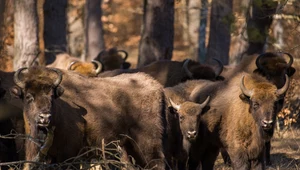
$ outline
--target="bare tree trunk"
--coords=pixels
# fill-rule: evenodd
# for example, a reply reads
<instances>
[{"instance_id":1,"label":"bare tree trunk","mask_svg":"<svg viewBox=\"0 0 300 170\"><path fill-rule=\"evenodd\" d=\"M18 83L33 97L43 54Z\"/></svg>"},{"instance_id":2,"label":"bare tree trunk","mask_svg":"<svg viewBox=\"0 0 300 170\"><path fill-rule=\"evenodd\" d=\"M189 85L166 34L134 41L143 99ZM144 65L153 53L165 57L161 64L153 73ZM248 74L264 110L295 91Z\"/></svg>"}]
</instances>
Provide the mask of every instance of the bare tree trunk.
<instances>
[{"instance_id":1,"label":"bare tree trunk","mask_svg":"<svg viewBox=\"0 0 300 170\"><path fill-rule=\"evenodd\" d=\"M191 58L196 61L200 60L199 59L198 55L199 47L199 35L200 21L200 17L201 1L199 0L189 0L188 7L188 22L190 45L190 53L192 57Z\"/></svg>"},{"instance_id":2,"label":"bare tree trunk","mask_svg":"<svg viewBox=\"0 0 300 170\"><path fill-rule=\"evenodd\" d=\"M66 15L67 0L45 0L44 7L44 38L45 48L46 64L49 64L54 61L54 56L57 54L62 53L67 51L67 39L66 30L67 32L66 24L67 20Z\"/></svg>"},{"instance_id":3,"label":"bare tree trunk","mask_svg":"<svg viewBox=\"0 0 300 170\"><path fill-rule=\"evenodd\" d=\"M139 50L138 67L150 64L152 62L164 59L170 60L172 57L173 46L174 34L174 0L144 0L144 15L143 28L140 43Z\"/></svg>"},{"instance_id":4,"label":"bare tree trunk","mask_svg":"<svg viewBox=\"0 0 300 170\"><path fill-rule=\"evenodd\" d=\"M270 27L272 23L273 18L272 16L276 11L278 3L272 0L259 0L255 1L252 1L252 7L249 12L248 14L247 21L247 31L249 46L246 52L248 54L263 53L268 35L268 32Z\"/></svg>"},{"instance_id":5,"label":"bare tree trunk","mask_svg":"<svg viewBox=\"0 0 300 170\"><path fill-rule=\"evenodd\" d=\"M199 39L199 49L198 53L199 61L202 63L204 63L206 59L206 29L207 25L208 7L208 1L206 0L201 0L201 4L200 19Z\"/></svg>"},{"instance_id":6,"label":"bare tree trunk","mask_svg":"<svg viewBox=\"0 0 300 170\"><path fill-rule=\"evenodd\" d=\"M22 67L29 67L37 56L39 52L38 31L38 27L37 4L37 0L15 0L14 26L14 71Z\"/></svg>"},{"instance_id":7,"label":"bare tree trunk","mask_svg":"<svg viewBox=\"0 0 300 170\"><path fill-rule=\"evenodd\" d=\"M216 58L223 62L223 64L228 64L229 62L229 58L230 40L231 36L230 35L230 27L233 21L232 6L232 0L212 0L211 19L210 29L209 42L207 50L207 57L208 55L207 61L209 61L213 58Z\"/></svg>"},{"instance_id":8,"label":"bare tree trunk","mask_svg":"<svg viewBox=\"0 0 300 170\"><path fill-rule=\"evenodd\" d=\"M101 19L102 13L102 7L101 9L102 0L88 0L86 1L85 10L85 23L86 29L85 27L86 47L86 56L85 61L90 61L96 57L99 53L100 52L105 49L105 44L104 40L102 23Z\"/></svg>"},{"instance_id":9,"label":"bare tree trunk","mask_svg":"<svg viewBox=\"0 0 300 170\"><path fill-rule=\"evenodd\" d=\"M3 29L4 25L4 16L5 8L6 0L0 0L0 41L2 44L3 38L3 31L4 27Z\"/></svg>"}]
</instances>

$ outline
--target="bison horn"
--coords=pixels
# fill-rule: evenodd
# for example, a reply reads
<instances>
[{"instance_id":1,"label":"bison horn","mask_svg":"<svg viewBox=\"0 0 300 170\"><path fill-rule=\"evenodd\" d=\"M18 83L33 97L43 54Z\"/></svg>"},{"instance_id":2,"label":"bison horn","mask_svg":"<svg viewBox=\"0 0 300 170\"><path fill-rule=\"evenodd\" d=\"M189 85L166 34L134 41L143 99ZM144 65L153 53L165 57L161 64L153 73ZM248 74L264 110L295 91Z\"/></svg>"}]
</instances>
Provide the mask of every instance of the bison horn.
<instances>
[{"instance_id":1,"label":"bison horn","mask_svg":"<svg viewBox=\"0 0 300 170\"><path fill-rule=\"evenodd\" d=\"M183 67L184 71L185 71L189 78L193 78L193 75L191 71L190 73L190 70L188 68L188 64L190 61L190 59L186 59L184 62Z\"/></svg>"},{"instance_id":2,"label":"bison horn","mask_svg":"<svg viewBox=\"0 0 300 170\"><path fill-rule=\"evenodd\" d=\"M276 93L277 95L281 95L285 93L287 90L289 86L289 78L285 73L285 81L286 79L284 86L276 91Z\"/></svg>"},{"instance_id":3,"label":"bison horn","mask_svg":"<svg viewBox=\"0 0 300 170\"><path fill-rule=\"evenodd\" d=\"M128 53L124 50L119 50L116 52L120 53L120 52L125 54L123 58L123 61L127 61L126 60L128 56Z\"/></svg>"},{"instance_id":4,"label":"bison horn","mask_svg":"<svg viewBox=\"0 0 300 170\"><path fill-rule=\"evenodd\" d=\"M264 70L264 68L260 63L260 59L266 54L264 53L262 54L261 54L257 57L256 61L256 65L258 69L263 70Z\"/></svg>"},{"instance_id":5,"label":"bison horn","mask_svg":"<svg viewBox=\"0 0 300 170\"><path fill-rule=\"evenodd\" d=\"M180 109L180 105L177 105L177 104L173 102L171 98L169 98L169 100L171 104L171 105L174 109L178 111Z\"/></svg>"},{"instance_id":6,"label":"bison horn","mask_svg":"<svg viewBox=\"0 0 300 170\"><path fill-rule=\"evenodd\" d=\"M75 63L78 63L78 61L74 61L70 63L67 69L68 70L73 70L72 67Z\"/></svg>"},{"instance_id":7,"label":"bison horn","mask_svg":"<svg viewBox=\"0 0 300 170\"><path fill-rule=\"evenodd\" d=\"M24 70L29 68L26 67L24 67L19 69L15 72L14 76L14 80L15 84L21 88L25 88L25 84L19 79L19 74Z\"/></svg>"},{"instance_id":8,"label":"bison horn","mask_svg":"<svg viewBox=\"0 0 300 170\"><path fill-rule=\"evenodd\" d=\"M292 55L286 52L283 52L283 54L285 54L289 56L290 60L288 64L288 68L289 66L290 68L293 63L293 59L294 60Z\"/></svg>"},{"instance_id":9,"label":"bison horn","mask_svg":"<svg viewBox=\"0 0 300 170\"><path fill-rule=\"evenodd\" d=\"M246 89L245 85L244 84L244 77L245 77L243 74L243 78L242 76L240 87L244 95L249 96L247 97L251 97L253 93L253 91L251 90Z\"/></svg>"},{"instance_id":10,"label":"bison horn","mask_svg":"<svg viewBox=\"0 0 300 170\"><path fill-rule=\"evenodd\" d=\"M62 73L59 69L53 68L48 68L51 70L55 72L58 76L58 77L53 84L54 87L56 87L61 83L62 79Z\"/></svg>"},{"instance_id":11,"label":"bison horn","mask_svg":"<svg viewBox=\"0 0 300 170\"><path fill-rule=\"evenodd\" d=\"M223 64L219 59L213 58L213 60L217 61L217 62L219 65L219 67L216 71L216 76L218 76L222 73L224 65Z\"/></svg>"},{"instance_id":12,"label":"bison horn","mask_svg":"<svg viewBox=\"0 0 300 170\"><path fill-rule=\"evenodd\" d=\"M203 108L207 105L210 99L210 96L208 96L204 102L200 104L200 107Z\"/></svg>"},{"instance_id":13,"label":"bison horn","mask_svg":"<svg viewBox=\"0 0 300 170\"><path fill-rule=\"evenodd\" d=\"M96 70L95 71L97 75L101 72L103 68L103 64L100 62L96 60L92 60L91 62L96 66Z\"/></svg>"}]
</instances>

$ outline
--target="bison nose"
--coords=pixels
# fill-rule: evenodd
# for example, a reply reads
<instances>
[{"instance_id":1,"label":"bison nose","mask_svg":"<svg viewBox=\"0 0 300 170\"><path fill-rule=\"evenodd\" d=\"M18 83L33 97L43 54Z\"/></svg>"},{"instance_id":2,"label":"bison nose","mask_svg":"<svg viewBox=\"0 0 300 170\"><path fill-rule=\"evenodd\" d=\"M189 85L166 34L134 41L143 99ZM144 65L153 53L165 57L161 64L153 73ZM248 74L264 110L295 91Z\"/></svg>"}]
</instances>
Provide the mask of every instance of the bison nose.
<instances>
[{"instance_id":1,"label":"bison nose","mask_svg":"<svg viewBox=\"0 0 300 170\"><path fill-rule=\"evenodd\" d=\"M271 120L262 120L262 126L265 128L271 128L272 126L273 121Z\"/></svg>"},{"instance_id":2,"label":"bison nose","mask_svg":"<svg viewBox=\"0 0 300 170\"><path fill-rule=\"evenodd\" d=\"M189 131L187 132L188 136L188 138L195 138L197 134L197 131L193 130L194 131Z\"/></svg>"},{"instance_id":3,"label":"bison nose","mask_svg":"<svg viewBox=\"0 0 300 170\"><path fill-rule=\"evenodd\" d=\"M39 123L43 124L47 124L50 123L51 115L52 114L39 114Z\"/></svg>"}]
</instances>

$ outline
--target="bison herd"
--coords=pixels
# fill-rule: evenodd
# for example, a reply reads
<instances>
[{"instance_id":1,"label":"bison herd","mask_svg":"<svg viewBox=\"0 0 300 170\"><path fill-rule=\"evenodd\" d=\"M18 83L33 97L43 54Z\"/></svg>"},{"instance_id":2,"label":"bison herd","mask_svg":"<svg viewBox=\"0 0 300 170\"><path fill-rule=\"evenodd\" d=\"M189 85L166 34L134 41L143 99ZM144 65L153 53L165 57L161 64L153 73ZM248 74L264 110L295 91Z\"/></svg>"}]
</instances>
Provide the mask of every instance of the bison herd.
<instances>
[{"instance_id":1,"label":"bison herd","mask_svg":"<svg viewBox=\"0 0 300 170\"><path fill-rule=\"evenodd\" d=\"M66 54L58 54L54 63L43 66L34 66L27 68L21 68L15 72L0 72L0 162L9 162L21 160L26 160L23 169L38 169L40 165L62 163L85 152L88 147L103 147L103 141L107 143L118 140L119 161L123 163L120 169L154 169L161 170L165 169L192 170L200 169L207 170L212 169L220 151L226 164L230 164L234 169L265 169L266 164L270 164L270 141L273 135L276 116L283 106L283 101L285 94L289 87L289 80L296 70L292 67L293 58L290 54L281 52L269 52L256 56L244 56L239 64L234 66L224 66L218 59L215 66L206 65L187 59L181 62L175 61L158 61L143 67L129 70L130 63L126 62L127 52L123 50L112 49L100 53L92 62L83 62ZM90 161L100 155L95 154L81 157L84 161ZM1 164L3 169L9 169L8 163ZM109 165L101 169L115 168ZM61 169L69 169L69 166L62 166ZM80 169L80 165L74 165L73 167ZM55 169L49 165L49 169Z\"/></svg>"}]
</instances>

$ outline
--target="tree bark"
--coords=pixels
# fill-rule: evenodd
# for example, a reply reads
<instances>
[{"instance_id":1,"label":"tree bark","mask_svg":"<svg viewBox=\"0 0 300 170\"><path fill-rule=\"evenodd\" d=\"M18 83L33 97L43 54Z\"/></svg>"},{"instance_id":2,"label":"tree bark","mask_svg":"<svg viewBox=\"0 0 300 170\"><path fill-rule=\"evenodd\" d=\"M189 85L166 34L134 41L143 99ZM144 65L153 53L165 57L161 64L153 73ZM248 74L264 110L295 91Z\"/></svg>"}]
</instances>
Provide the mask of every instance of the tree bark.
<instances>
[{"instance_id":1,"label":"tree bark","mask_svg":"<svg viewBox=\"0 0 300 170\"><path fill-rule=\"evenodd\" d=\"M201 1L199 0L189 0L188 5L188 25L189 31L188 29L189 34L190 46L190 53L192 57L191 58L196 61L200 60L199 59L199 53L198 55L199 49L199 34L200 22L200 18L201 12L200 14L201 6Z\"/></svg>"},{"instance_id":2,"label":"tree bark","mask_svg":"<svg viewBox=\"0 0 300 170\"><path fill-rule=\"evenodd\" d=\"M208 8L208 1L206 0L201 0L201 4L200 19L199 37L199 50L198 52L199 62L204 63L206 59L206 28L207 24Z\"/></svg>"},{"instance_id":3,"label":"tree bark","mask_svg":"<svg viewBox=\"0 0 300 170\"><path fill-rule=\"evenodd\" d=\"M269 29L272 23L273 19L272 15L276 12L277 7L278 3L272 0L255 0L257 1L252 1L252 7L249 12L248 15L246 22L247 22L247 31L249 46L246 52L247 54L251 55L257 53L259 54L264 52L264 50L267 38L269 34Z\"/></svg>"},{"instance_id":4,"label":"tree bark","mask_svg":"<svg viewBox=\"0 0 300 170\"><path fill-rule=\"evenodd\" d=\"M152 62L165 59L170 60L172 57L173 46L174 34L174 0L144 0L144 17L142 33L139 48L138 67L144 66L149 64Z\"/></svg>"},{"instance_id":5,"label":"tree bark","mask_svg":"<svg viewBox=\"0 0 300 170\"><path fill-rule=\"evenodd\" d=\"M37 4L37 0L15 0L14 27L14 71L22 67L30 67L37 56L39 52L38 31L38 27ZM39 60L37 57L37 62Z\"/></svg>"},{"instance_id":6,"label":"tree bark","mask_svg":"<svg viewBox=\"0 0 300 170\"><path fill-rule=\"evenodd\" d=\"M231 38L230 31L230 27L233 21L232 6L232 0L212 0L211 18L210 27L209 41L207 49L207 57L208 55L207 62L209 62L212 58L216 58L223 62L223 64L227 64L229 63L229 59L230 39Z\"/></svg>"},{"instance_id":7,"label":"tree bark","mask_svg":"<svg viewBox=\"0 0 300 170\"><path fill-rule=\"evenodd\" d=\"M66 24L67 20L66 15L67 0L45 0L44 7L44 38L45 48L46 64L49 64L54 61L54 56L60 53L67 52L67 28Z\"/></svg>"},{"instance_id":8,"label":"tree bark","mask_svg":"<svg viewBox=\"0 0 300 170\"><path fill-rule=\"evenodd\" d=\"M103 33L103 28L101 19L102 15L102 7L101 9L102 0L88 0L86 1L85 10L85 23L86 29L85 27L86 47L86 56L85 61L90 61L96 57L99 53L100 52L105 49L105 45Z\"/></svg>"},{"instance_id":9,"label":"tree bark","mask_svg":"<svg viewBox=\"0 0 300 170\"><path fill-rule=\"evenodd\" d=\"M2 43L3 39L3 31L4 27L3 29L4 25L4 16L5 8L6 0L0 0L0 43Z\"/></svg>"}]
</instances>

